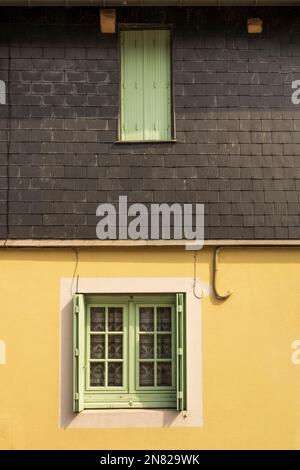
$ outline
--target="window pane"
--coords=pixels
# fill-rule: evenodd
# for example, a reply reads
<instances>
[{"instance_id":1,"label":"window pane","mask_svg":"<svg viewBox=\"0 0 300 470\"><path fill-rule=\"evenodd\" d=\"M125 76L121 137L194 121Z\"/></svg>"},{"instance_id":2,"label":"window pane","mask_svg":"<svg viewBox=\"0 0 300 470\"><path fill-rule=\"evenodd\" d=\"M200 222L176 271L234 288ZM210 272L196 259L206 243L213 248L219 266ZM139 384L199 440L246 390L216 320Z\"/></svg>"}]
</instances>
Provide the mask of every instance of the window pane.
<instances>
[{"instance_id":1,"label":"window pane","mask_svg":"<svg viewBox=\"0 0 300 470\"><path fill-rule=\"evenodd\" d=\"M140 386L153 386L154 384L154 363L145 362L141 362L139 366L139 380Z\"/></svg>"},{"instance_id":2,"label":"window pane","mask_svg":"<svg viewBox=\"0 0 300 470\"><path fill-rule=\"evenodd\" d=\"M105 308L103 307L91 307L90 313L91 315L91 323L90 327L91 331L105 331Z\"/></svg>"},{"instance_id":3,"label":"window pane","mask_svg":"<svg viewBox=\"0 0 300 470\"><path fill-rule=\"evenodd\" d=\"M172 384L172 363L170 362L160 362L162 363L157 363L157 385L160 386L171 386Z\"/></svg>"},{"instance_id":4,"label":"window pane","mask_svg":"<svg viewBox=\"0 0 300 470\"><path fill-rule=\"evenodd\" d=\"M160 331L171 331L171 307L158 307L157 310L157 330Z\"/></svg>"},{"instance_id":5,"label":"window pane","mask_svg":"<svg viewBox=\"0 0 300 470\"><path fill-rule=\"evenodd\" d=\"M121 335L108 335L108 358L115 359L121 359L123 356L123 336Z\"/></svg>"},{"instance_id":6,"label":"window pane","mask_svg":"<svg viewBox=\"0 0 300 470\"><path fill-rule=\"evenodd\" d=\"M171 335L167 334L158 334L157 339L157 357L160 358L171 358L172 356L172 348Z\"/></svg>"},{"instance_id":7,"label":"window pane","mask_svg":"<svg viewBox=\"0 0 300 470\"><path fill-rule=\"evenodd\" d=\"M105 356L105 335L90 335L90 358L93 359L103 359Z\"/></svg>"},{"instance_id":8,"label":"window pane","mask_svg":"<svg viewBox=\"0 0 300 470\"><path fill-rule=\"evenodd\" d=\"M154 357L154 335L150 335L146 334L148 335L140 335L139 338L139 357L142 359L150 359Z\"/></svg>"},{"instance_id":9,"label":"window pane","mask_svg":"<svg viewBox=\"0 0 300 470\"><path fill-rule=\"evenodd\" d=\"M123 363L117 362L118 363L111 362L109 363L108 364L108 386L122 386L122 382L123 382L122 378L123 372Z\"/></svg>"},{"instance_id":10,"label":"window pane","mask_svg":"<svg viewBox=\"0 0 300 470\"><path fill-rule=\"evenodd\" d=\"M109 307L108 310L108 330L111 331L122 331L123 329L123 308L121 307Z\"/></svg>"},{"instance_id":11,"label":"window pane","mask_svg":"<svg viewBox=\"0 0 300 470\"><path fill-rule=\"evenodd\" d=\"M90 363L90 385L93 386L104 386L105 367L105 363Z\"/></svg>"},{"instance_id":12,"label":"window pane","mask_svg":"<svg viewBox=\"0 0 300 470\"><path fill-rule=\"evenodd\" d=\"M139 330L143 332L146 331L154 331L154 308L152 307L140 307L139 310Z\"/></svg>"}]
</instances>

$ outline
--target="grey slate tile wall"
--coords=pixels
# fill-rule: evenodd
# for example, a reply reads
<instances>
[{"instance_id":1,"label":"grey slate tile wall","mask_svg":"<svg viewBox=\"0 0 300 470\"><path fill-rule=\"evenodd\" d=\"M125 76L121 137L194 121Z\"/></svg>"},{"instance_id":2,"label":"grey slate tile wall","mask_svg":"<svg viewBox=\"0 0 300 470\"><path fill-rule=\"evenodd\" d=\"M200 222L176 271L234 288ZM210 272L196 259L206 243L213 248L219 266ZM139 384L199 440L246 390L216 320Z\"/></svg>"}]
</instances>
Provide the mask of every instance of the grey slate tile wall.
<instances>
[{"instance_id":1,"label":"grey slate tile wall","mask_svg":"<svg viewBox=\"0 0 300 470\"><path fill-rule=\"evenodd\" d=\"M59 8L51 9L0 8L0 80L9 81L10 107L0 104L0 238L96 238L96 206L102 202L117 202L119 195L127 195L130 202L197 202L205 204L206 222L206 238L251 239L299 238L300 156L300 106L291 104L292 80L300 80L300 8L252 8L124 8L117 11L119 23L156 23L173 25L173 52L174 84L177 143L137 144L116 144L119 95L118 52L117 35L101 35L98 26L98 9ZM261 16L265 22L263 35L248 36L246 32L247 16Z\"/></svg>"}]
</instances>

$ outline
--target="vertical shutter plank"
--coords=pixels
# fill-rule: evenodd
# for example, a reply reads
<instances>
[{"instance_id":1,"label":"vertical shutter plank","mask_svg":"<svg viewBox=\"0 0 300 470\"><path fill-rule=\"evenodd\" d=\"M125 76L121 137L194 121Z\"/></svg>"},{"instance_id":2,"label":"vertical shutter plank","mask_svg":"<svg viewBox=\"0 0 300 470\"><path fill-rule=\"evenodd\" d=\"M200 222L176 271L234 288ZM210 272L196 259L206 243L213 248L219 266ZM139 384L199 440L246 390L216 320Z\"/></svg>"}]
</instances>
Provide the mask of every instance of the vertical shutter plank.
<instances>
[{"instance_id":1,"label":"vertical shutter plank","mask_svg":"<svg viewBox=\"0 0 300 470\"><path fill-rule=\"evenodd\" d=\"M186 362L185 353L185 315L184 294L178 293L176 296L176 349L177 356L176 365L176 374L177 410L181 411L186 409L186 381L185 360Z\"/></svg>"},{"instance_id":2,"label":"vertical shutter plank","mask_svg":"<svg viewBox=\"0 0 300 470\"><path fill-rule=\"evenodd\" d=\"M143 31L136 31L136 84L135 93L136 99L135 103L136 111L136 123L135 134L132 140L143 140L144 138L144 76L143 57L144 53L143 36Z\"/></svg>"},{"instance_id":3,"label":"vertical shutter plank","mask_svg":"<svg viewBox=\"0 0 300 470\"><path fill-rule=\"evenodd\" d=\"M85 311L84 296L81 294L75 294L73 301L73 412L81 412L84 408L84 367L84 345L85 323Z\"/></svg>"},{"instance_id":4,"label":"vertical shutter plank","mask_svg":"<svg viewBox=\"0 0 300 470\"><path fill-rule=\"evenodd\" d=\"M144 46L144 140L155 140L155 87L155 46L154 42L155 38L155 32L151 30L143 30Z\"/></svg>"}]
</instances>

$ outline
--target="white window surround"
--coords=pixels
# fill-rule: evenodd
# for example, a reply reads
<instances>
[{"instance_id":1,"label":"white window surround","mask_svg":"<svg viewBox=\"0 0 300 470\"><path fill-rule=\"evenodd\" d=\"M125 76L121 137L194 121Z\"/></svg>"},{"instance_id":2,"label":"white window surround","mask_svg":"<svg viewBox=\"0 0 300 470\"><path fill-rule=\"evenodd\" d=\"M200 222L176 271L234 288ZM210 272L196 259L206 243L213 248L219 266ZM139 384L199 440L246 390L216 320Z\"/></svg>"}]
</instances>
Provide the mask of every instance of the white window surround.
<instances>
[{"instance_id":1,"label":"white window surround","mask_svg":"<svg viewBox=\"0 0 300 470\"><path fill-rule=\"evenodd\" d=\"M138 428L173 427L195 427L203 425L202 396L202 335L201 312L201 301L195 297L193 290L193 278L175 278L80 278L77 289L79 293L99 294L158 293L171 293L182 292L186 294L187 374L187 412L179 412L173 410L153 409L143 410L136 409L108 410L85 410L79 413L72 413L72 375L73 371L72 360L72 302L75 285L73 278L62 278L60 283L60 395L59 426L65 428ZM207 287L203 282L202 291L207 291Z\"/></svg>"},{"instance_id":2,"label":"white window surround","mask_svg":"<svg viewBox=\"0 0 300 470\"><path fill-rule=\"evenodd\" d=\"M0 363L1 365L5 365L6 363L6 343L2 340L0 340Z\"/></svg>"}]
</instances>

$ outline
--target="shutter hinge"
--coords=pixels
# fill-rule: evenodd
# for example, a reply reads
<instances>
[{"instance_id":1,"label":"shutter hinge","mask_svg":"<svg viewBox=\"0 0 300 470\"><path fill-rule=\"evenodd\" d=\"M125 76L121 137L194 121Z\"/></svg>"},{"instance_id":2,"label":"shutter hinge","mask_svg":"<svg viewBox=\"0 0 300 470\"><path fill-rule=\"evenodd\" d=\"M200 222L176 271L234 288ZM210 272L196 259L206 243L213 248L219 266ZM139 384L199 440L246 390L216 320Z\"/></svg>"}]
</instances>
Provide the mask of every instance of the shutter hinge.
<instances>
[{"instance_id":1,"label":"shutter hinge","mask_svg":"<svg viewBox=\"0 0 300 470\"><path fill-rule=\"evenodd\" d=\"M183 354L183 348L177 348L177 355L178 355L182 356Z\"/></svg>"},{"instance_id":2,"label":"shutter hinge","mask_svg":"<svg viewBox=\"0 0 300 470\"><path fill-rule=\"evenodd\" d=\"M183 312L183 308L182 305L178 305L177 310L180 314L181 313Z\"/></svg>"},{"instance_id":3,"label":"shutter hinge","mask_svg":"<svg viewBox=\"0 0 300 470\"><path fill-rule=\"evenodd\" d=\"M75 313L78 314L79 312L79 307L77 304L75 307Z\"/></svg>"},{"instance_id":4,"label":"shutter hinge","mask_svg":"<svg viewBox=\"0 0 300 470\"><path fill-rule=\"evenodd\" d=\"M75 400L79 400L80 396L78 392L76 392L75 395Z\"/></svg>"},{"instance_id":5,"label":"shutter hinge","mask_svg":"<svg viewBox=\"0 0 300 470\"><path fill-rule=\"evenodd\" d=\"M80 354L79 350L77 347L74 352L74 354L77 358Z\"/></svg>"},{"instance_id":6,"label":"shutter hinge","mask_svg":"<svg viewBox=\"0 0 300 470\"><path fill-rule=\"evenodd\" d=\"M178 399L182 399L183 397L183 392L182 391L178 391L177 393L177 397Z\"/></svg>"}]
</instances>

